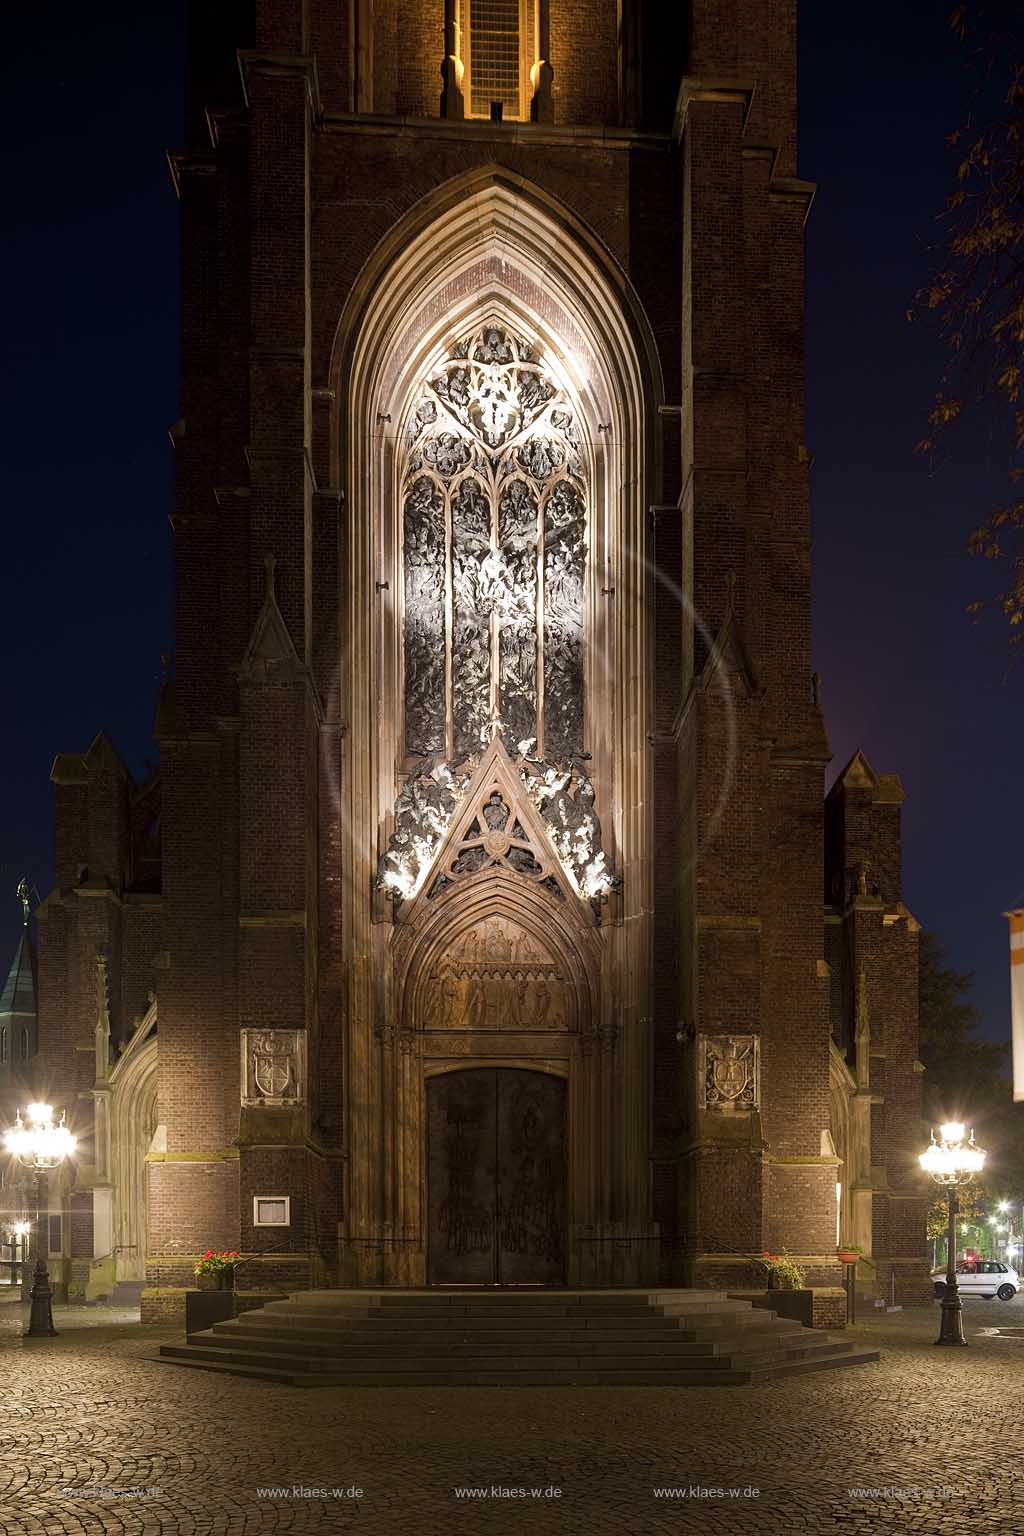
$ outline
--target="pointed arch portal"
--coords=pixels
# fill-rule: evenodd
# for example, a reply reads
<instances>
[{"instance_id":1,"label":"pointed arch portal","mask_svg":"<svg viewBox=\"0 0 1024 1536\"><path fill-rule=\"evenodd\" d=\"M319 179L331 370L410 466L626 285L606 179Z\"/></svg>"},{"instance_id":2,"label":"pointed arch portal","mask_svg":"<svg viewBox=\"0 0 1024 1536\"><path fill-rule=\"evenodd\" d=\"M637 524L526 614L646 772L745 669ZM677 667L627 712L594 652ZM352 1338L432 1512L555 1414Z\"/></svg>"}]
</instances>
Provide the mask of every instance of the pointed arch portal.
<instances>
[{"instance_id":1,"label":"pointed arch portal","mask_svg":"<svg viewBox=\"0 0 1024 1536\"><path fill-rule=\"evenodd\" d=\"M438 1184L427 1176L445 1145L435 1078L490 1072L501 1106L500 1073L553 1078L564 1097L565 1262L559 1274L570 1282L623 1283L652 1274L657 1238L650 1219L649 1041L650 847L647 489L653 482L651 418L661 397L651 333L626 279L597 240L548 195L495 168L450 182L399 222L362 273L339 327L333 369L337 482L347 488L342 612L348 715L345 764L346 882L348 1180L341 1272L349 1283L425 1283Z\"/></svg>"}]
</instances>

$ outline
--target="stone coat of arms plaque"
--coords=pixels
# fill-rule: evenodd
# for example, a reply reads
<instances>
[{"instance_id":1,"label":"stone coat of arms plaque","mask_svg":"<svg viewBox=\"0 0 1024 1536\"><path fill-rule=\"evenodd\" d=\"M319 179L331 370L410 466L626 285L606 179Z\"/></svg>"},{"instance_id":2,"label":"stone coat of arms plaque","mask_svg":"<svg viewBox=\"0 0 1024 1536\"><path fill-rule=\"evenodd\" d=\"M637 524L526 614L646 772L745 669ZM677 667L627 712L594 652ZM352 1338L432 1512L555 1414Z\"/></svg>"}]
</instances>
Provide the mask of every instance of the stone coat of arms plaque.
<instances>
[{"instance_id":1,"label":"stone coat of arms plaque","mask_svg":"<svg viewBox=\"0 0 1024 1536\"><path fill-rule=\"evenodd\" d=\"M305 1034L302 1030L246 1028L241 1031L241 1085L242 1103L248 1105L301 1103L305 1096Z\"/></svg>"},{"instance_id":2,"label":"stone coat of arms plaque","mask_svg":"<svg viewBox=\"0 0 1024 1536\"><path fill-rule=\"evenodd\" d=\"M759 1037L755 1035L712 1036L703 1034L699 1039L698 1070L698 1102L703 1108L729 1111L757 1109L760 1104Z\"/></svg>"}]
</instances>

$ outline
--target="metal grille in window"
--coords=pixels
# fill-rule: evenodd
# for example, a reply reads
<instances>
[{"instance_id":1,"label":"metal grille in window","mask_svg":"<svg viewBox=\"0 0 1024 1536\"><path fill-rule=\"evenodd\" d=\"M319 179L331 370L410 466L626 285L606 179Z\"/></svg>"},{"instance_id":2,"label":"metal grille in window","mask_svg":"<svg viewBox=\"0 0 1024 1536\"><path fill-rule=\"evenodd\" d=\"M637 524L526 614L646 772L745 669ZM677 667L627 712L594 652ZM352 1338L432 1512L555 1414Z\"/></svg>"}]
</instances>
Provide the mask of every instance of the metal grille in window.
<instances>
[{"instance_id":1,"label":"metal grille in window","mask_svg":"<svg viewBox=\"0 0 1024 1536\"><path fill-rule=\"evenodd\" d=\"M471 109L474 114L488 116L491 102L502 101L505 115L514 117L520 114L520 0L470 0L470 41Z\"/></svg>"}]
</instances>

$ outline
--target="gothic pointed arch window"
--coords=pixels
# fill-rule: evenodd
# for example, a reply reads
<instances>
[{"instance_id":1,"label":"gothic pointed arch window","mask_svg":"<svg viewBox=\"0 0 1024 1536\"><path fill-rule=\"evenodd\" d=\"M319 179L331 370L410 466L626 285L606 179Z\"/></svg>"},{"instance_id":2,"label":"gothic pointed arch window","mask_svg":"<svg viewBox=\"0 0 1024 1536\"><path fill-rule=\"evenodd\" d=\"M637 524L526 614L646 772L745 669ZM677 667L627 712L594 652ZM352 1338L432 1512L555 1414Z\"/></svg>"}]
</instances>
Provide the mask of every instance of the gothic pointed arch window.
<instances>
[{"instance_id":1,"label":"gothic pointed arch window","mask_svg":"<svg viewBox=\"0 0 1024 1536\"><path fill-rule=\"evenodd\" d=\"M586 558L586 480L580 439L571 403L536 344L496 321L457 341L432 371L414 401L408 428L403 478L405 754L462 763L499 731L509 753L564 763L584 750L584 593Z\"/></svg>"}]
</instances>

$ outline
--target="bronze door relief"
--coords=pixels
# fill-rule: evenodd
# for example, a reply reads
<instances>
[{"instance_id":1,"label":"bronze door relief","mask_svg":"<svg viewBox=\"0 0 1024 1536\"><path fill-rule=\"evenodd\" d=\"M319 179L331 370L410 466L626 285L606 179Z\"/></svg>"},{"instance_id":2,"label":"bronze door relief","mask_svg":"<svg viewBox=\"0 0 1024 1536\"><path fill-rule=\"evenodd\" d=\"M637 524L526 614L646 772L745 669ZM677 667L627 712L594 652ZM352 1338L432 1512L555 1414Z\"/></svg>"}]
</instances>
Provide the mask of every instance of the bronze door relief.
<instances>
[{"instance_id":1,"label":"bronze door relief","mask_svg":"<svg viewBox=\"0 0 1024 1536\"><path fill-rule=\"evenodd\" d=\"M444 1074L427 1081L428 1163L428 1279L431 1284L562 1285L565 1278L565 1082L548 1074L521 1069L481 1068Z\"/></svg>"}]
</instances>

